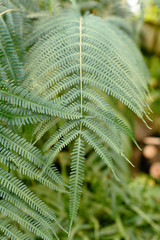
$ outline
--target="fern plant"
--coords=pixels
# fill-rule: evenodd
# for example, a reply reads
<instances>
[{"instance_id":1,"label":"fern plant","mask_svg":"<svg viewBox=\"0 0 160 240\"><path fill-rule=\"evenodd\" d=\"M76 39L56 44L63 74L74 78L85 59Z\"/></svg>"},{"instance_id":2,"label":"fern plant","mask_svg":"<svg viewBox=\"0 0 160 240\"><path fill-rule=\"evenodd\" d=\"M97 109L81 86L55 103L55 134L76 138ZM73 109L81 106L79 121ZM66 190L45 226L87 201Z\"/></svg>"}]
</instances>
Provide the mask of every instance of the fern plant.
<instances>
[{"instance_id":1,"label":"fern plant","mask_svg":"<svg viewBox=\"0 0 160 240\"><path fill-rule=\"evenodd\" d=\"M0 213L5 215L0 222L0 231L2 236L5 240L5 236L12 239L29 239L27 235L11 225L11 220L15 221L23 228L32 232L43 239L53 239L53 236L58 239L55 230L54 222L65 231L58 221L53 211L32 192L21 180L14 176L15 170L24 175L30 178L38 181L47 187L57 191L67 192L67 186L63 183L60 175L54 166L47 168L45 174L41 175L41 169L44 157L40 150L32 145L23 138L14 132L14 125L22 125L40 121L50 115L57 115L55 111L58 111L58 116L67 116L68 112L62 111L61 107L45 101L45 99L35 98L28 92L24 89L20 87L24 78L24 72L25 48L23 42L23 13L10 1L1 1L0 24L0 35L1 39L0 46L0 60L1 58L0 68L0 141Z\"/></svg>"},{"instance_id":2,"label":"fern plant","mask_svg":"<svg viewBox=\"0 0 160 240\"><path fill-rule=\"evenodd\" d=\"M43 98L67 109L69 117L71 111L80 115L78 119L67 120L48 140L44 145L42 150L45 155L45 160L43 163L41 176L45 175L46 170L54 160L57 154L65 147L72 142L74 142L73 152L71 158L71 163L70 184L69 189L70 193L70 222L69 233L77 213L82 190L82 185L84 177L85 157L85 144L90 145L101 158L112 170L116 178L117 177L114 167L114 162L108 150L113 150L129 162L121 146L121 134L123 133L129 136L137 145L132 132L114 112L114 110L108 102L108 97L119 100L130 109L141 119L146 123L144 119L144 115L148 118L146 98L148 91L147 85L149 78L148 71L140 53L132 39L111 21L104 20L99 17L88 14L82 16L78 11L66 10L55 16L50 16L35 24L35 29L31 34L26 42L26 46L29 50L27 61L25 65L25 79L23 85L35 97ZM49 117L41 122L36 131L35 142L39 140L45 133L57 123L61 121L61 118L54 117Z\"/></svg>"},{"instance_id":3,"label":"fern plant","mask_svg":"<svg viewBox=\"0 0 160 240\"><path fill-rule=\"evenodd\" d=\"M27 239L29 237L11 225L11 219L27 230L44 239L58 238L56 232L53 221L63 230L54 213L19 179L14 175L16 171L33 179L54 190L65 192L69 189L70 201L70 221L69 232L71 231L72 225L77 213L81 195L85 169L85 144L90 145L100 157L111 169L118 180L113 152L130 162L124 153L121 143L121 135L126 133L138 146L130 129L116 114L111 103L114 99L123 103L145 122L144 115L148 118L146 98L148 91L147 85L149 78L148 71L142 58L131 37L128 28L122 21L118 27L116 20L111 19L105 20L89 14L81 15L79 11L63 10L55 16L51 14L35 24L33 32L23 42L23 28L26 23L26 16L22 11L26 5L25 1L9 0L2 0L0 4L0 34L1 38L0 49L0 83L0 169L0 212L6 216L4 221L0 221L0 227L3 237L14 239ZM16 133L13 126L21 126L40 122L35 131L35 144L49 129L54 127L57 123L61 125L44 145L42 151ZM63 181L53 161L59 152L73 141L74 143L71 159L71 169L69 186ZM16 131L20 129L15 127Z\"/></svg>"}]
</instances>

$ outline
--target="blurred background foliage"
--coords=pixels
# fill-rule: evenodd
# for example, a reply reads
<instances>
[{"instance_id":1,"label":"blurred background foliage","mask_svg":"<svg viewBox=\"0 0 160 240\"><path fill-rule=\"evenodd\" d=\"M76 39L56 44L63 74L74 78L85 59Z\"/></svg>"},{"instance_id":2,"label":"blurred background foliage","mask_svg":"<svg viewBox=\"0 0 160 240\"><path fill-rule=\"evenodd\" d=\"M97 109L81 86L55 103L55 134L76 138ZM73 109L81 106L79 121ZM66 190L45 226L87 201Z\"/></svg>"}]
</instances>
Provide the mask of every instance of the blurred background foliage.
<instances>
[{"instance_id":1,"label":"blurred background foliage","mask_svg":"<svg viewBox=\"0 0 160 240\"><path fill-rule=\"evenodd\" d=\"M138 150L130 141L126 136L122 136L122 142L125 152L135 165L134 169L129 167L124 161L120 161L120 156L116 155L114 157L117 168L117 173L121 181L117 182L113 177L111 173L93 151L89 147L86 151L86 158L85 181L83 189L83 194L78 215L69 240L152 240L160 240L160 185L160 101L160 0L79 0L78 5L83 13L87 11L104 18L108 18L120 27L125 30L127 22L129 31L142 52L150 71L151 77L150 85L151 97L147 100L153 112L151 115L152 122L146 120L152 130L148 129L125 107L118 101L114 100L115 110L127 124L133 128L137 140L143 151ZM22 176L17 171L17 175L43 200L54 210L63 226L67 228L68 224L68 196L50 190L36 182ZM60 11L60 7L65 8L71 7L71 3L67 0L34 0L30 1L20 0L19 7L29 10L28 17L34 22L48 14L55 14ZM68 182L70 157L72 145L62 151L55 160L56 165L61 171L64 181ZM26 138L33 142L31 126L24 126L21 130ZM54 128L45 134L42 139L37 142L37 146L41 147L44 143L54 131ZM65 233L57 232L59 238L63 240L68 239ZM27 233L31 239L35 239L31 233ZM29 22L25 24L27 33L27 25Z\"/></svg>"}]
</instances>

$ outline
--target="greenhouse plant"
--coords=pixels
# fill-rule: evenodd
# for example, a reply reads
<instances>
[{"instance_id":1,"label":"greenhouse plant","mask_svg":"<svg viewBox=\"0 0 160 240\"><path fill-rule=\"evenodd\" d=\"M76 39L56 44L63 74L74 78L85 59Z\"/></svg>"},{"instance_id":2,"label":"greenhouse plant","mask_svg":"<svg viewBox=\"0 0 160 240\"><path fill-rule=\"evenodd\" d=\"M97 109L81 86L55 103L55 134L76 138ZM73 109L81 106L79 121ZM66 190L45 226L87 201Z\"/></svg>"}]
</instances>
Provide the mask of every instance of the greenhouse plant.
<instances>
[{"instance_id":1,"label":"greenhouse plant","mask_svg":"<svg viewBox=\"0 0 160 240\"><path fill-rule=\"evenodd\" d=\"M132 125L127 117L135 115L149 128L150 114L151 110L146 98L151 98L149 93L150 77L148 68L134 40L132 28L124 19L116 16L101 17L84 10L84 1L71 1L62 7L55 1L48 1L0 0L0 7L0 150L0 239L26 240L43 239L48 240L57 239L92 240L111 239L115 240L150 239L158 240L160 236L159 224L160 220L157 213L160 197L157 193L158 187L152 188L155 182L143 176L132 181L128 165L133 165L130 159L131 141L141 150L134 136ZM125 110L120 112L119 105L124 106Z\"/></svg>"}]
</instances>

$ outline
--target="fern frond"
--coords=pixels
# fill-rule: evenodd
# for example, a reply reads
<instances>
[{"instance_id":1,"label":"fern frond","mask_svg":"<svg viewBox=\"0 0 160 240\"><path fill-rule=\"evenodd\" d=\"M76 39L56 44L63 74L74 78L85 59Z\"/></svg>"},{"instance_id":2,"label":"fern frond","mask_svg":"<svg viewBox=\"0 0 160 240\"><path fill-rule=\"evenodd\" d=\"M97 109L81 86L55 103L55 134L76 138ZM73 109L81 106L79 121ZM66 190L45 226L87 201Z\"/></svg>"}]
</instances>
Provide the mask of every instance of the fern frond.
<instances>
[{"instance_id":1,"label":"fern frond","mask_svg":"<svg viewBox=\"0 0 160 240\"><path fill-rule=\"evenodd\" d=\"M0 229L5 235L6 236L12 240L29 240L29 238L24 234L20 231L18 230L14 227L9 224L6 225L5 220L4 222L1 218L0 220Z\"/></svg>"},{"instance_id":2,"label":"fern frond","mask_svg":"<svg viewBox=\"0 0 160 240\"><path fill-rule=\"evenodd\" d=\"M23 157L26 158L37 165L38 166L42 165L40 164L42 157L39 150L35 147L33 146L23 138L14 133L10 130L1 126L0 127L0 140L2 145L6 148L14 151Z\"/></svg>"},{"instance_id":3,"label":"fern frond","mask_svg":"<svg viewBox=\"0 0 160 240\"><path fill-rule=\"evenodd\" d=\"M30 178L38 181L51 189L62 192L66 192L66 191L62 185L62 181L59 176L57 172L55 170L54 174L56 177L52 174L52 178L50 178L47 174L43 174L43 176L40 176L41 172L39 168L37 168L37 166L23 158L22 158L16 154L2 147L2 149L0 146L0 152L1 150L0 157L0 162L6 164L11 170L12 168L17 170L24 175L29 176ZM56 184L52 181L55 180Z\"/></svg>"},{"instance_id":4,"label":"fern frond","mask_svg":"<svg viewBox=\"0 0 160 240\"><path fill-rule=\"evenodd\" d=\"M116 135L118 132L116 128L116 134L115 134L112 132L107 131L105 128L93 120L89 119L85 119L87 120L83 120L82 124L86 125L88 129L89 129L96 133L103 141L107 143L107 145L111 147L116 153L121 155L123 157L133 166L134 166L125 155L121 146L121 144L120 142L121 138L119 139L118 135Z\"/></svg>"},{"instance_id":5,"label":"fern frond","mask_svg":"<svg viewBox=\"0 0 160 240\"><path fill-rule=\"evenodd\" d=\"M0 236L0 240L8 240L8 238L4 236Z\"/></svg>"},{"instance_id":6,"label":"fern frond","mask_svg":"<svg viewBox=\"0 0 160 240\"><path fill-rule=\"evenodd\" d=\"M62 181L62 177L60 173L57 169L55 165L53 164L49 165L51 166L46 167L45 174L55 181L56 182L63 186L65 186L67 189L69 186L67 184Z\"/></svg>"},{"instance_id":7,"label":"fern frond","mask_svg":"<svg viewBox=\"0 0 160 240\"><path fill-rule=\"evenodd\" d=\"M91 103L87 103L83 105L84 112L85 111L91 114L91 116L94 116L99 119L103 121L109 125L117 127L118 129L128 136L130 136L133 141L137 146L139 148L140 148L137 143L134 137L132 130L127 127L123 121L113 114L109 112L107 113L106 113L100 109L97 112L97 109L95 109L95 105Z\"/></svg>"},{"instance_id":8,"label":"fern frond","mask_svg":"<svg viewBox=\"0 0 160 240\"><path fill-rule=\"evenodd\" d=\"M110 155L108 154L106 150L101 143L98 142L95 136L88 131L87 130L83 130L85 131L82 131L82 136L87 143L94 148L94 149L99 156L103 159L107 166L109 166L112 171L113 172L116 179L118 180L118 179L115 173L112 159Z\"/></svg>"},{"instance_id":9,"label":"fern frond","mask_svg":"<svg viewBox=\"0 0 160 240\"><path fill-rule=\"evenodd\" d=\"M7 216L16 221L28 230L34 233L38 236L42 237L44 239L48 240L52 240L52 236L48 234L47 233L38 222L37 222L30 217L26 215L13 205L10 203L4 200L1 200L0 203L0 211Z\"/></svg>"},{"instance_id":10,"label":"fern frond","mask_svg":"<svg viewBox=\"0 0 160 240\"><path fill-rule=\"evenodd\" d=\"M38 167L42 168L44 159L41 153L38 149L28 142L23 138L14 133L10 130L5 128L0 125L0 138L1 146L2 144L5 152L5 148L9 150L13 151L18 154L24 159L26 159L30 161L36 165ZM41 173L38 170L37 174L34 174L34 168L31 163L27 163L31 166L30 170L25 169L25 165L20 164L22 160L20 157L15 159L17 159L17 160L14 160L15 164L19 166L20 170L24 173L28 173L30 175L32 171L32 177L35 177L36 179L45 182L46 185L47 183L47 186L54 187L54 185L49 183L50 181L47 176L47 175L53 180L57 183L61 185L65 185L64 184L55 166L53 168L47 167L46 170L46 176L45 176L40 180L40 175L38 177L38 172ZM20 160L19 165L18 163L18 158ZM8 154L8 152L6 156L7 158Z\"/></svg>"},{"instance_id":11,"label":"fern frond","mask_svg":"<svg viewBox=\"0 0 160 240\"><path fill-rule=\"evenodd\" d=\"M141 106L143 104L140 97L145 95L143 89L144 85L140 85L140 83L146 82L141 80L142 77L144 79L138 68L136 72L136 63L134 58L132 57L129 59L127 56L128 45L124 47L123 41L119 40L119 44L125 48L123 54L121 50L116 47L117 42L117 38L116 31L112 30L111 24L103 22L99 19L92 16L87 16L83 21L87 33L83 33L83 70L90 73L96 77L99 76L102 83L102 78L107 84L108 93L118 98L132 109L136 109L135 106L136 101L136 107L143 111ZM69 45L65 48L66 52L70 51L70 57L73 51L76 59L77 59L76 55L76 51L78 48L79 41L78 37L74 35L77 32L78 35L79 25L76 26L72 37L70 34L70 28L68 28L64 35L64 37L61 33L60 47L64 41L68 40ZM65 59L67 58L69 63L69 54L66 58L61 52L61 48L56 45L57 51L55 55L54 47L50 47L50 52L53 51L55 58L51 54L49 56L56 60L54 61L49 62L43 53L41 53L42 62L45 67L47 77L50 70L46 69L45 61L48 61L50 67L52 62L53 62L55 70L58 68L59 59L56 64L57 55L61 55L61 72L63 72L63 65L65 68ZM44 49L44 53L46 51L45 47L48 48L49 42L53 42L56 40L53 38L58 38L58 34L50 38L48 36L48 43L42 39L41 45L41 49ZM39 71L43 71L43 76L39 75L42 80L45 75L42 66L41 67L38 61L36 65L30 67L34 68L39 74ZM74 48L71 44L70 46L71 38L78 46ZM140 80L136 80L137 84L139 82L140 89L139 87L138 89L134 83L135 78ZM102 31L105 27L108 31L106 37ZM132 81L128 85L128 77ZM124 91L125 87L128 87L128 92ZM31 71L31 74L35 77L34 71ZM124 57L122 62L119 56ZM131 104L133 98L134 96L134 104ZM34 46L33 51L31 56L34 56ZM115 84L116 82L120 81L121 78L121 83ZM77 62L75 59L75 67L77 66ZM55 23L53 23L53 33L54 31L54 27ZM38 51L37 47L35 47L35 51ZM99 59L98 57L101 53L101 58ZM105 45L108 40L108 46ZM115 61L113 57L116 57L116 61ZM131 67L131 63L135 67ZM54 79L56 79L56 71ZM75 24L77 21L75 18ZM107 59L105 58L107 53ZM90 63L91 63L92 61L92 67ZM70 18L68 15L68 19ZM63 40L63 36L65 39Z\"/></svg>"},{"instance_id":12,"label":"fern frond","mask_svg":"<svg viewBox=\"0 0 160 240\"><path fill-rule=\"evenodd\" d=\"M141 101L141 103L136 101L136 96L134 101L129 92L125 92L124 87L125 86L121 87L120 86L119 84L118 86L113 83L106 83L108 82L106 78L105 80L105 75L101 76L101 78L97 77L94 76L98 75L99 77L99 74L95 72L95 73L93 72L91 76L86 78L85 79L86 83L87 83L98 88L107 94L119 99L120 101L126 105L142 119L144 106ZM94 68L92 68L93 70L94 72ZM113 82L115 80L114 78ZM133 96L133 93L132 94Z\"/></svg>"},{"instance_id":13,"label":"fern frond","mask_svg":"<svg viewBox=\"0 0 160 240\"><path fill-rule=\"evenodd\" d=\"M35 26L34 31L30 35L27 40L25 45L28 46L30 46L37 42L39 39L52 31L53 31L53 22L55 27L57 24L58 26L58 29L54 29L54 34L56 34L60 31L59 30L63 31L65 28L65 27L70 25L76 21L74 20L72 20L73 11L70 11L66 10L68 11L63 11L63 14L61 13L56 17L58 21L58 24L57 23L57 22L53 21L53 16L48 16L48 18L43 19L38 22ZM70 17L68 20L68 16L70 12ZM77 19L77 26L78 24L79 23ZM64 23L64 19L67 21L65 22ZM67 15L67 19L66 17ZM65 23L65 25L63 24Z\"/></svg>"},{"instance_id":14,"label":"fern frond","mask_svg":"<svg viewBox=\"0 0 160 240\"><path fill-rule=\"evenodd\" d=\"M43 88L42 90L44 95L46 91L47 93L46 99L48 99L49 100L55 98L56 96L57 95L64 90L68 88L72 88L74 85L78 84L79 80L79 77L78 77L73 74L73 76L66 77L63 81L59 82L54 86L48 89L45 89L45 92ZM39 94L41 93L40 91Z\"/></svg>"},{"instance_id":15,"label":"fern frond","mask_svg":"<svg viewBox=\"0 0 160 240\"><path fill-rule=\"evenodd\" d=\"M22 17L20 13L17 8L16 12L14 11L6 11L5 15L5 19L4 21L3 14L0 18L1 38L0 49L1 62L2 66L6 73L10 81L14 80L14 83L17 84L24 79L24 71L22 61L24 54L25 51L23 45L21 28L22 26ZM16 9L16 7L8 1L4 1L2 6L6 7L7 8Z\"/></svg>"},{"instance_id":16,"label":"fern frond","mask_svg":"<svg viewBox=\"0 0 160 240\"><path fill-rule=\"evenodd\" d=\"M113 131L112 132L107 129L101 125L96 121L95 121L92 119L86 118L88 119L82 120L82 125L86 126L89 129L94 132L105 142L118 153L121 154L122 151L120 139L119 140Z\"/></svg>"},{"instance_id":17,"label":"fern frond","mask_svg":"<svg viewBox=\"0 0 160 240\"><path fill-rule=\"evenodd\" d=\"M75 102L77 98L81 96L81 93L79 89L75 88L71 89L73 90L67 91L69 92L65 94L60 97L56 98L54 101L55 103L59 105L59 104L63 106L65 106L70 105L74 100ZM67 108L70 109L70 107Z\"/></svg>"},{"instance_id":18,"label":"fern frond","mask_svg":"<svg viewBox=\"0 0 160 240\"><path fill-rule=\"evenodd\" d=\"M79 130L75 129L71 131L69 131L71 132L67 134L61 139L60 139L58 143L56 143L48 155L46 159L46 161L44 161L44 166L42 172L42 173L45 172L46 168L51 164L58 153L66 146L71 142L78 136L79 132Z\"/></svg>"},{"instance_id":19,"label":"fern frond","mask_svg":"<svg viewBox=\"0 0 160 240\"><path fill-rule=\"evenodd\" d=\"M35 134L35 139L34 143L35 143L42 138L42 137L48 130L56 125L60 120L59 118L52 117L47 119L46 119L40 122L36 128L35 129L33 133L34 136Z\"/></svg>"},{"instance_id":20,"label":"fern frond","mask_svg":"<svg viewBox=\"0 0 160 240\"><path fill-rule=\"evenodd\" d=\"M57 142L69 132L74 129L77 125L79 125L81 120L74 120L76 121L68 122L61 127L60 127L58 131L56 131L56 133L52 135L44 145L42 151L46 152L44 151L46 151Z\"/></svg>"},{"instance_id":21,"label":"fern frond","mask_svg":"<svg viewBox=\"0 0 160 240\"><path fill-rule=\"evenodd\" d=\"M45 99L40 98L36 97L33 97L30 93L26 91L22 88L18 87L11 87L8 89L7 89L3 87L0 90L0 99L7 102L17 106L20 107L26 108L33 111L34 112L35 111L39 113L43 113L54 116L59 116L59 117L72 119L81 117L79 113L74 113L70 110L65 110L65 108L59 105L54 104L51 102L46 102Z\"/></svg>"},{"instance_id":22,"label":"fern frond","mask_svg":"<svg viewBox=\"0 0 160 240\"><path fill-rule=\"evenodd\" d=\"M71 161L71 165L70 184L70 214L69 212L70 218L70 222L69 233L70 235L71 228L74 220L77 214L77 213L79 206L82 191L82 187L84 176L84 170L85 160L84 156L85 150L84 143L80 136L79 136L77 140L75 142L72 154Z\"/></svg>"},{"instance_id":23,"label":"fern frond","mask_svg":"<svg viewBox=\"0 0 160 240\"><path fill-rule=\"evenodd\" d=\"M80 196L84 163L84 150L82 146L82 140L91 146L95 151L112 170L115 176L114 166L114 162L109 151L114 151L129 161L125 156L121 144L121 133L128 134L137 145L132 132L114 112L113 107L109 105L108 100L114 98L122 103L130 109L141 119L145 122L143 115L147 115L146 108L146 96L148 93L148 72L140 54L128 33L128 28L125 32L117 27L113 21L104 21L99 17L87 14L82 17L79 12L69 11L64 12L54 17L49 17L37 27L28 40L27 45L30 48L28 56L28 60L25 66L25 78L24 85L28 91L32 91L34 96L39 98L41 97L58 106L64 107L66 111L66 119L70 116L70 120L57 130L48 140L45 144L43 150L45 151L54 146L46 156L43 166L42 174L46 172L48 167L52 163L59 152L72 141L77 138L74 149L72 160L70 183L70 229L77 213ZM47 119L44 123L40 124L40 133L38 139L51 127L54 125L54 120ZM73 119L73 112L79 114L78 120ZM54 112L50 115L61 117L59 113Z\"/></svg>"},{"instance_id":24,"label":"fern frond","mask_svg":"<svg viewBox=\"0 0 160 240\"><path fill-rule=\"evenodd\" d=\"M5 123L9 125L11 124L21 126L21 125L30 124L36 123L41 121L45 119L45 116L44 116L40 114L33 113L32 111L23 109L24 108L16 108L11 105L5 104L4 105L1 101L0 112L0 120L4 121Z\"/></svg>"},{"instance_id":25,"label":"fern frond","mask_svg":"<svg viewBox=\"0 0 160 240\"><path fill-rule=\"evenodd\" d=\"M55 233L53 224L50 219L46 218L46 217L41 215L37 212L35 211L27 205L24 201L20 199L15 195L11 194L10 192L3 188L0 188L1 190L0 195L1 197L17 207L20 210L31 217L38 222L45 228L51 232L56 236L56 233Z\"/></svg>"},{"instance_id":26,"label":"fern frond","mask_svg":"<svg viewBox=\"0 0 160 240\"><path fill-rule=\"evenodd\" d=\"M9 191L15 194L26 202L31 208L36 210L37 211L41 214L48 217L49 219L54 220L58 223L58 222L54 213L35 195L18 179L15 177L14 177L1 168L0 169L0 184Z\"/></svg>"}]
</instances>

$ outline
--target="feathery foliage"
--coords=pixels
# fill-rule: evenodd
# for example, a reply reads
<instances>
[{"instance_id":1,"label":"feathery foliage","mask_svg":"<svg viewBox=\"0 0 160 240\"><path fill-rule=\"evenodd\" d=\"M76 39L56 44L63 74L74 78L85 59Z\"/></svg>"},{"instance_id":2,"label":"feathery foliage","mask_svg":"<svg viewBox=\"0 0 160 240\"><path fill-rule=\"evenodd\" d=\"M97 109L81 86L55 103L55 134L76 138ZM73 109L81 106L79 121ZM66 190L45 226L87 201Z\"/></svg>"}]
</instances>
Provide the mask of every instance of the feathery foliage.
<instances>
[{"instance_id":1,"label":"feathery foliage","mask_svg":"<svg viewBox=\"0 0 160 240\"><path fill-rule=\"evenodd\" d=\"M7 218L15 221L25 229L44 239L50 239L57 238L54 222L63 230L54 213L35 195L29 189L21 180L14 176L15 170L20 173L40 182L53 190L68 192L69 187L70 205L69 213L70 219L69 234L78 211L84 177L85 159L85 144L90 145L98 155L112 171L117 179L114 153L129 162L121 145L121 136L126 133L137 145L132 132L126 124L117 116L111 103L113 99L118 102L120 101L145 122L144 116L148 117L146 99L148 92L148 86L149 74L141 55L132 39L129 27L122 21L117 22L117 18L105 20L87 13L82 16L79 11L67 10L62 11L55 15L51 14L36 23L33 30L24 43L24 27L26 23L26 15L21 11L32 6L25 1L9 0L1 0L0 5L0 34L1 38L0 47L0 105L0 195L4 199L0 201L0 210ZM18 126L40 122L35 131L34 144L51 128L58 127L45 143L41 151L35 147L24 138L13 131L13 124ZM63 183L62 178L53 162L62 149L69 146L72 141L74 145L71 160L71 169L69 185ZM16 239L27 239L18 231L8 224L8 232L0 221L0 228L4 236ZM7 174L6 167L9 169Z\"/></svg>"},{"instance_id":2,"label":"feathery foliage","mask_svg":"<svg viewBox=\"0 0 160 240\"><path fill-rule=\"evenodd\" d=\"M45 174L41 175L41 169L43 165L44 157L40 150L35 147L23 138L14 132L12 126L15 125L20 126L26 124L39 122L45 119L50 115L56 115L66 117L65 110L58 106L52 103L46 102L45 99L35 97L21 86L24 79L24 64L26 53L25 47L23 41L23 18L25 17L21 10L17 9L17 5L18 1L6 1L0 1L0 38L1 36L0 49L0 108L0 195L3 200L0 201L0 212L6 216L4 221L0 222L0 229L3 235L11 239L29 239L17 229L7 224L7 219L11 219L27 230L32 232L43 239L53 239L54 235L58 240L55 230L54 222L64 230L57 220L55 214L48 207L48 206L32 193L26 185L14 175L16 171L34 180L36 180L53 190L67 192L66 186L63 182L59 173L55 166L47 167ZM5 168L8 168L8 174Z\"/></svg>"},{"instance_id":3,"label":"feathery foliage","mask_svg":"<svg viewBox=\"0 0 160 240\"><path fill-rule=\"evenodd\" d=\"M3 233L4 231L4 234L12 240L29 240L29 238L24 234L18 230L14 227L9 224L5 224L7 223L1 219L0 222L0 228ZM4 237L4 239L8 239L6 238Z\"/></svg>"},{"instance_id":4,"label":"feathery foliage","mask_svg":"<svg viewBox=\"0 0 160 240\"><path fill-rule=\"evenodd\" d=\"M116 177L114 163L110 151L114 151L128 161L123 151L121 144L121 132L131 137L134 142L136 143L132 132L118 116L114 112L114 108L108 103L108 98L120 101L130 109L140 118L145 122L143 115L148 117L146 99L148 92L147 84L149 79L148 71L140 53L130 36L128 28L124 26L124 22L119 24L122 29L111 19L106 21L98 17L86 13L83 17L78 11L67 11L62 12L54 17L50 16L37 23L34 30L26 42L26 46L30 49L28 55L28 59L25 65L25 75L24 86L37 97L42 97L47 100L64 107L69 115L71 110L75 113L80 114L79 119L74 119L68 120L48 139L43 148L44 153L50 150L43 165L43 174L59 152L73 141L75 141L73 151L71 168L70 187L70 230L77 212L80 198L83 179L85 150L83 146L84 142L92 146L96 152L111 169ZM49 118L46 120L42 121L35 132L36 133L35 142L39 140L50 128L62 120L59 118Z\"/></svg>"}]
</instances>

